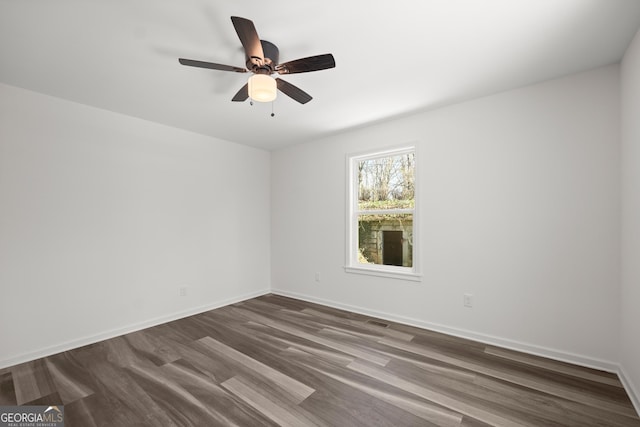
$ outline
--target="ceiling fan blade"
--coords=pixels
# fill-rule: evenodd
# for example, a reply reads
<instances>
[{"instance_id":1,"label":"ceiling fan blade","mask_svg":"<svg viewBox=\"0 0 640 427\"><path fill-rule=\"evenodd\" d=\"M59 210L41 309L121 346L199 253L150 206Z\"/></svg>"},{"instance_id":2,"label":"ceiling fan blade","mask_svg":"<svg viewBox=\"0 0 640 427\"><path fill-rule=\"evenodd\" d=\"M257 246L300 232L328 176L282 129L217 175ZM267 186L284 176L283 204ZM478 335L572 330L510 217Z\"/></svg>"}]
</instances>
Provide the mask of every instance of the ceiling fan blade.
<instances>
[{"instance_id":1,"label":"ceiling fan blade","mask_svg":"<svg viewBox=\"0 0 640 427\"><path fill-rule=\"evenodd\" d=\"M276 67L276 71L280 74L284 74L303 73L327 69L335 67L335 61L332 54L325 54L321 55L313 56L287 62Z\"/></svg>"},{"instance_id":2,"label":"ceiling fan blade","mask_svg":"<svg viewBox=\"0 0 640 427\"><path fill-rule=\"evenodd\" d=\"M247 57L256 65L263 65L264 61L264 54L261 43L254 25L252 21L245 18L234 16L232 16L231 19L238 36L244 48Z\"/></svg>"},{"instance_id":3,"label":"ceiling fan blade","mask_svg":"<svg viewBox=\"0 0 640 427\"><path fill-rule=\"evenodd\" d=\"M230 71L244 73L248 71L244 68L237 67L226 65L213 63L194 60L189 59L179 58L180 64L187 66L191 66L195 67L211 69L225 71Z\"/></svg>"},{"instance_id":4,"label":"ceiling fan blade","mask_svg":"<svg viewBox=\"0 0 640 427\"><path fill-rule=\"evenodd\" d=\"M313 98L308 94L294 85L283 80L279 78L276 78L277 88L286 95L290 97L301 104L305 104Z\"/></svg>"},{"instance_id":5,"label":"ceiling fan blade","mask_svg":"<svg viewBox=\"0 0 640 427\"><path fill-rule=\"evenodd\" d=\"M248 90L248 83L247 83L236 93L232 99L232 101L237 102L242 102L248 99L249 95Z\"/></svg>"}]
</instances>

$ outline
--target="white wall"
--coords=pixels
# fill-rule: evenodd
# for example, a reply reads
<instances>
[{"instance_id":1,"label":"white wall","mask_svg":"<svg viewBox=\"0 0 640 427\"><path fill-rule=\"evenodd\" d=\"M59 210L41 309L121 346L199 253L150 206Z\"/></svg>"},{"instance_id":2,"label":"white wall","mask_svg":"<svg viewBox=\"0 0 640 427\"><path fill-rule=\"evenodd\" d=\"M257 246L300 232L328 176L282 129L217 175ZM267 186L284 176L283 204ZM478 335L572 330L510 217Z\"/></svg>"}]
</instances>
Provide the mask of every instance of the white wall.
<instances>
[{"instance_id":1,"label":"white wall","mask_svg":"<svg viewBox=\"0 0 640 427\"><path fill-rule=\"evenodd\" d=\"M638 32L626 53L621 66L622 108L622 281L621 304L621 362L625 376L634 395L636 407L640 412L640 214L640 52L640 32Z\"/></svg>"},{"instance_id":2,"label":"white wall","mask_svg":"<svg viewBox=\"0 0 640 427\"><path fill-rule=\"evenodd\" d=\"M272 288L276 292L339 306L605 369L616 369L618 359L620 222L619 177L619 67L612 66L420 114L274 152L272 158ZM345 273L345 154L413 141L419 144L421 231L423 281L418 283ZM474 294L474 308L463 308L463 293ZM320 273L320 283L314 280L315 271Z\"/></svg>"},{"instance_id":3,"label":"white wall","mask_svg":"<svg viewBox=\"0 0 640 427\"><path fill-rule=\"evenodd\" d=\"M270 153L258 150L0 84L0 367L197 311L267 292L270 286ZM178 295L181 286L188 286L186 298Z\"/></svg>"}]
</instances>

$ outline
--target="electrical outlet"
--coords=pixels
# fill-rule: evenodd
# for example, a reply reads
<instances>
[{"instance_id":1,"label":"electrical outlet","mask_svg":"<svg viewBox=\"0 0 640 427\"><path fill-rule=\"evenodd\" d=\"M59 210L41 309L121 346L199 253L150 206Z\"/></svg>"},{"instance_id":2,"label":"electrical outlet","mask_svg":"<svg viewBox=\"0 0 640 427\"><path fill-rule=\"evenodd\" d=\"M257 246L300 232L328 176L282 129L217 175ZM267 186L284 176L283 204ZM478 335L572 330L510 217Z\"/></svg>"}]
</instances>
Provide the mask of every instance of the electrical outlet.
<instances>
[{"instance_id":1,"label":"electrical outlet","mask_svg":"<svg viewBox=\"0 0 640 427\"><path fill-rule=\"evenodd\" d=\"M315 274L315 280L316 282L320 282L320 274L321 273L317 272Z\"/></svg>"},{"instance_id":2,"label":"electrical outlet","mask_svg":"<svg viewBox=\"0 0 640 427\"><path fill-rule=\"evenodd\" d=\"M464 306L469 308L473 307L473 295L468 293L463 295L463 302Z\"/></svg>"},{"instance_id":3,"label":"electrical outlet","mask_svg":"<svg viewBox=\"0 0 640 427\"><path fill-rule=\"evenodd\" d=\"M182 298L183 297L187 296L187 287L185 286L179 288L179 294Z\"/></svg>"}]
</instances>

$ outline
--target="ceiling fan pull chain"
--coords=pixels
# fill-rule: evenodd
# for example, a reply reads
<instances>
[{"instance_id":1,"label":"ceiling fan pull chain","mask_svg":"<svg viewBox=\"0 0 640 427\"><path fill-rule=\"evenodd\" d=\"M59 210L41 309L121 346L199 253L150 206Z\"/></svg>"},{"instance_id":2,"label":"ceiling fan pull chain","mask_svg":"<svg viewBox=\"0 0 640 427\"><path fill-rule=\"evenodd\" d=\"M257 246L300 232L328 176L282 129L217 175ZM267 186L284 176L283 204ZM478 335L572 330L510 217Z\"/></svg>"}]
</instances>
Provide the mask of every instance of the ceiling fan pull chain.
<instances>
[{"instance_id":1,"label":"ceiling fan pull chain","mask_svg":"<svg viewBox=\"0 0 640 427\"><path fill-rule=\"evenodd\" d=\"M275 116L274 109L274 103L272 100L272 108L271 117L274 117Z\"/></svg>"}]
</instances>

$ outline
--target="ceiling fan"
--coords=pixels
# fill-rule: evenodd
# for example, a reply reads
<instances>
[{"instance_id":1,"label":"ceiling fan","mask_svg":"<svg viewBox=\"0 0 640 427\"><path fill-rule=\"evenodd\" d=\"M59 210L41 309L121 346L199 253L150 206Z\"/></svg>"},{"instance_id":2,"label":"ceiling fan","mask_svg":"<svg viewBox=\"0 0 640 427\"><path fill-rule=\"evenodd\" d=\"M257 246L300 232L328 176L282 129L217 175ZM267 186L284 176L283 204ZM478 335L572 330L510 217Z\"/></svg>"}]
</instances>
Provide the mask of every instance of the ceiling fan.
<instances>
[{"instance_id":1,"label":"ceiling fan","mask_svg":"<svg viewBox=\"0 0 640 427\"><path fill-rule=\"evenodd\" d=\"M244 48L246 56L246 68L188 59L178 58L181 65L242 73L249 72L253 73L246 84L236 93L231 101L242 102L249 98L261 102L270 102L276 98L278 90L300 103L305 104L313 98L298 87L279 78L271 78L272 74L276 73L280 75L302 73L334 68L336 64L332 54L318 55L299 59L279 64L279 51L276 45L265 40L260 40L252 20L240 17L232 16L231 19L238 36Z\"/></svg>"}]
</instances>

